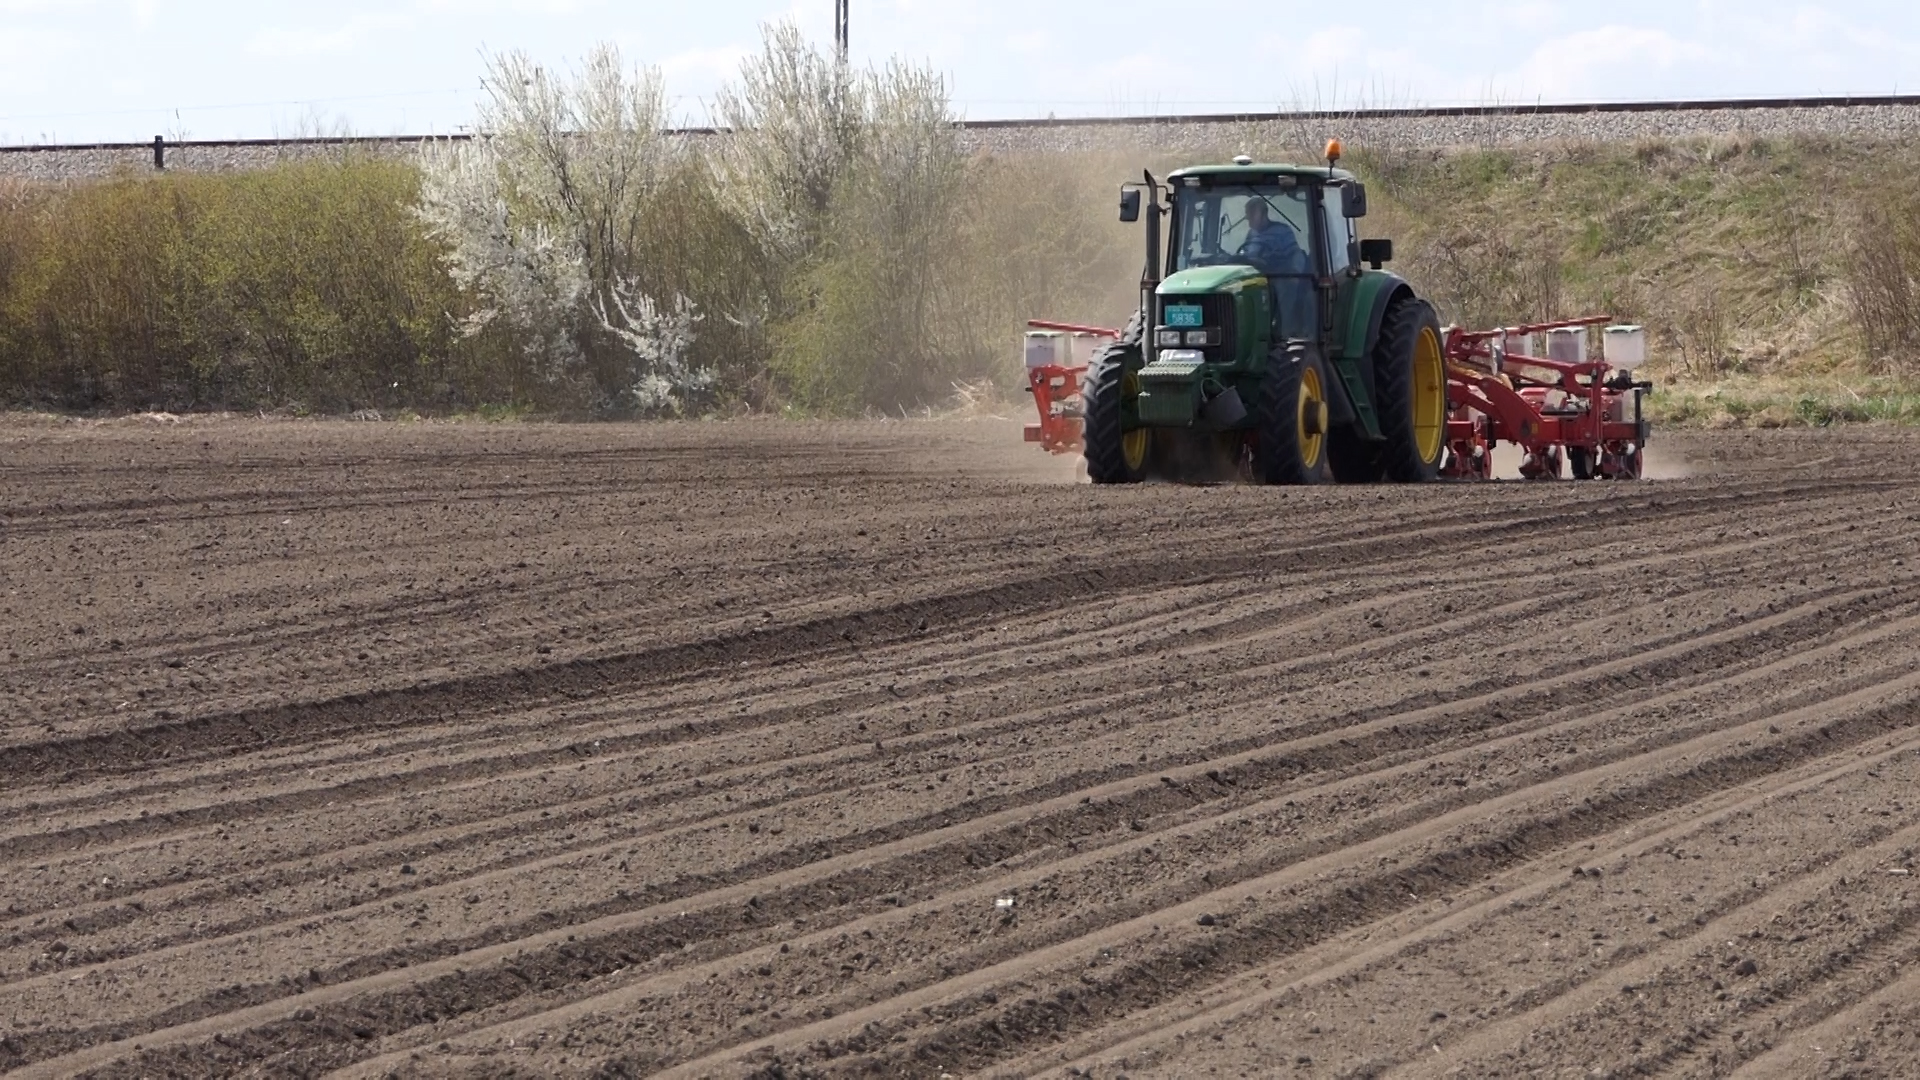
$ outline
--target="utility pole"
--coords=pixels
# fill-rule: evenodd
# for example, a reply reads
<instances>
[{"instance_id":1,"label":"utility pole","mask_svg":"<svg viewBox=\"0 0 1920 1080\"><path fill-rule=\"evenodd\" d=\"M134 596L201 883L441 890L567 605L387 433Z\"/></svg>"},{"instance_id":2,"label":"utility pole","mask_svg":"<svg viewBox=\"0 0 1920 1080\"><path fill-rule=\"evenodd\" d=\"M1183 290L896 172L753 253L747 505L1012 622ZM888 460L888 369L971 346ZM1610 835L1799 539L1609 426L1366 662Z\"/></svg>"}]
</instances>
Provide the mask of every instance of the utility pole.
<instances>
[{"instance_id":1,"label":"utility pole","mask_svg":"<svg viewBox=\"0 0 1920 1080\"><path fill-rule=\"evenodd\" d=\"M848 62L850 34L849 28L850 14L850 0L835 0L836 8L835 37L838 58L842 66Z\"/></svg>"}]
</instances>

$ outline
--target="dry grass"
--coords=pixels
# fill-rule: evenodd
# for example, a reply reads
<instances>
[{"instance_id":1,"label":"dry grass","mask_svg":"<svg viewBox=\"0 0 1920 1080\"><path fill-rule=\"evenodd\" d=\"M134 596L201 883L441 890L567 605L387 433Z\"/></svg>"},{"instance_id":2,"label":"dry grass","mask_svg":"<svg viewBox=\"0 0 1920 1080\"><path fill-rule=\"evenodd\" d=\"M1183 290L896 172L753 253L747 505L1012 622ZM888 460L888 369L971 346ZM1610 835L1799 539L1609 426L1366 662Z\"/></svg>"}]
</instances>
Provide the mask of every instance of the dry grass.
<instances>
[{"instance_id":1,"label":"dry grass","mask_svg":"<svg viewBox=\"0 0 1920 1080\"><path fill-rule=\"evenodd\" d=\"M1910 282L1920 266L1920 245L1912 228L1887 252L1880 221L1920 219L1920 200L1904 180L1920 162L1920 150L1906 146L1843 146L1821 139L1778 140L1730 139L1473 152L1415 160L1400 154L1393 169L1375 174L1386 196L1382 223L1392 228L1405 255L1400 270L1434 294L1449 318L1491 326L1529 317L1603 312L1650 327L1657 375L1699 381L1742 375L1908 375L1920 360L1919 305L1901 305L1895 283ZM1863 316L1862 299L1882 300L1879 324ZM1884 287L1877 292L1861 288L1863 274Z\"/></svg>"},{"instance_id":2,"label":"dry grass","mask_svg":"<svg viewBox=\"0 0 1920 1080\"><path fill-rule=\"evenodd\" d=\"M1886 377L1803 377L1731 375L1710 383L1684 383L1661 387L1645 402L1649 417L1659 424L1715 428L1744 427L1821 427L1845 423L1884 423L1920 426L1920 391L1910 379Z\"/></svg>"}]
</instances>

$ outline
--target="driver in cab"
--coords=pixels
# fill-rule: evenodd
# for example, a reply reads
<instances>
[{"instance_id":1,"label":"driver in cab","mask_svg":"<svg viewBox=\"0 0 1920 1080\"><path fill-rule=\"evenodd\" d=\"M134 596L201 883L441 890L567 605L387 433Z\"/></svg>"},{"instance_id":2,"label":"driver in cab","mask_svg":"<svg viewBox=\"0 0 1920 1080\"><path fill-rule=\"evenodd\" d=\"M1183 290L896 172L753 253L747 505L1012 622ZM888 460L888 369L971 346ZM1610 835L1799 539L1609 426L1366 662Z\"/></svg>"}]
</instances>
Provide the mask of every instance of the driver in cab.
<instances>
[{"instance_id":1,"label":"driver in cab","mask_svg":"<svg viewBox=\"0 0 1920 1080\"><path fill-rule=\"evenodd\" d=\"M1271 221L1266 201L1257 197L1249 200L1246 211L1248 234L1238 253L1259 270L1269 275L1302 273L1307 271L1307 259L1297 240L1294 230L1288 225Z\"/></svg>"}]
</instances>

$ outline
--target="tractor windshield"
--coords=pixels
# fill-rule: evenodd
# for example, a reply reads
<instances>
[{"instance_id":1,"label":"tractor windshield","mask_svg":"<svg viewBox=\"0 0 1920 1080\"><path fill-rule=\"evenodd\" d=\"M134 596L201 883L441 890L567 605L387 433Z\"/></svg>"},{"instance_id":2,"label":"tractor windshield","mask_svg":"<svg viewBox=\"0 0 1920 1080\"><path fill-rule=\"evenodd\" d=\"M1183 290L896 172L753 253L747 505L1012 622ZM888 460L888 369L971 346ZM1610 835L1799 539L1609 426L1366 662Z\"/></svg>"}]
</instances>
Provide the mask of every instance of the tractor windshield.
<instances>
[{"instance_id":1,"label":"tractor windshield","mask_svg":"<svg viewBox=\"0 0 1920 1080\"><path fill-rule=\"evenodd\" d=\"M1309 188L1294 184L1263 184L1259 185L1217 185L1175 188L1174 270L1233 264L1252 266L1270 278L1278 338L1310 338L1314 336L1313 270Z\"/></svg>"},{"instance_id":2,"label":"tractor windshield","mask_svg":"<svg viewBox=\"0 0 1920 1080\"><path fill-rule=\"evenodd\" d=\"M1310 207L1304 186L1235 185L1176 189L1178 232L1175 243L1175 270L1236 263L1250 265L1271 275L1311 274L1309 217Z\"/></svg>"}]
</instances>

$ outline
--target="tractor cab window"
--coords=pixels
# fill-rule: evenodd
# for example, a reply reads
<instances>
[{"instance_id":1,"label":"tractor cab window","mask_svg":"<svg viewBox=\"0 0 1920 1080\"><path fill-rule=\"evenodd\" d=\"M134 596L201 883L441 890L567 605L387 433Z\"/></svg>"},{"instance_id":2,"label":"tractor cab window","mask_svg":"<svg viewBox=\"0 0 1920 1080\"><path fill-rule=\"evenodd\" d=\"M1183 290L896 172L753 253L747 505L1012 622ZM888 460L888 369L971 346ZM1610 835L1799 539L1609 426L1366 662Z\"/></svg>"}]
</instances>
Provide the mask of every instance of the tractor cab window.
<instances>
[{"instance_id":1,"label":"tractor cab window","mask_svg":"<svg viewBox=\"0 0 1920 1080\"><path fill-rule=\"evenodd\" d=\"M1274 340L1315 337L1317 326L1310 218L1313 209L1306 186L1264 184L1175 187L1174 270L1223 265L1247 265L1267 275L1273 295L1276 326Z\"/></svg>"},{"instance_id":2,"label":"tractor cab window","mask_svg":"<svg viewBox=\"0 0 1920 1080\"><path fill-rule=\"evenodd\" d=\"M1328 186L1325 190L1322 204L1328 241L1329 274L1337 274L1351 266L1351 243L1354 238L1352 222L1342 213L1340 188Z\"/></svg>"},{"instance_id":3,"label":"tractor cab window","mask_svg":"<svg viewBox=\"0 0 1920 1080\"><path fill-rule=\"evenodd\" d=\"M1176 250L1176 271L1199 266L1247 264L1271 274L1311 274L1309 215L1312 210L1304 187L1234 186L1176 189L1179 234Z\"/></svg>"}]
</instances>

